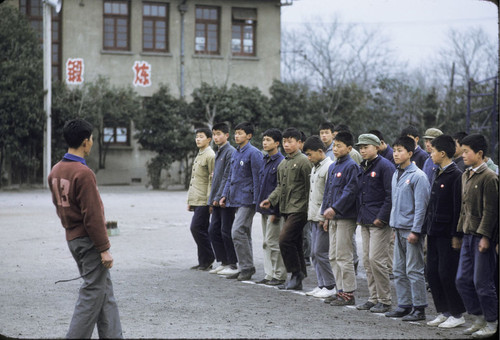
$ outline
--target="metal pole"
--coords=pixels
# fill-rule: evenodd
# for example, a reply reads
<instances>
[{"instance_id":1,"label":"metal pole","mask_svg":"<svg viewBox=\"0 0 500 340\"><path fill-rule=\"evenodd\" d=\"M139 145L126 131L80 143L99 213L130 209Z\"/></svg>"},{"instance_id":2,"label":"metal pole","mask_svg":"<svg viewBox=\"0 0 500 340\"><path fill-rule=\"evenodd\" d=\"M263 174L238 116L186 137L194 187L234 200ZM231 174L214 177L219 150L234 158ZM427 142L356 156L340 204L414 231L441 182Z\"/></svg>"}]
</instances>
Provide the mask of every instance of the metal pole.
<instances>
[{"instance_id":1,"label":"metal pole","mask_svg":"<svg viewBox=\"0 0 500 340\"><path fill-rule=\"evenodd\" d=\"M468 83L467 102L466 122L466 133L469 134L470 132L470 125L471 107L471 80L469 80Z\"/></svg>"},{"instance_id":2,"label":"metal pole","mask_svg":"<svg viewBox=\"0 0 500 340\"><path fill-rule=\"evenodd\" d=\"M43 82L44 86L44 110L46 114L46 122L44 130L44 159L43 184L44 188L48 188L48 176L51 170L51 91L51 69L52 71L51 62L51 46L52 42L51 35L51 15L52 7L43 1L43 74L44 78Z\"/></svg>"},{"instance_id":3,"label":"metal pole","mask_svg":"<svg viewBox=\"0 0 500 340\"><path fill-rule=\"evenodd\" d=\"M185 55L184 46L185 42L184 35L184 15L187 11L187 7L186 0L183 0L181 4L178 7L181 17L181 25L180 30L181 28L180 55L180 95L181 99L184 98L184 63Z\"/></svg>"}]
</instances>

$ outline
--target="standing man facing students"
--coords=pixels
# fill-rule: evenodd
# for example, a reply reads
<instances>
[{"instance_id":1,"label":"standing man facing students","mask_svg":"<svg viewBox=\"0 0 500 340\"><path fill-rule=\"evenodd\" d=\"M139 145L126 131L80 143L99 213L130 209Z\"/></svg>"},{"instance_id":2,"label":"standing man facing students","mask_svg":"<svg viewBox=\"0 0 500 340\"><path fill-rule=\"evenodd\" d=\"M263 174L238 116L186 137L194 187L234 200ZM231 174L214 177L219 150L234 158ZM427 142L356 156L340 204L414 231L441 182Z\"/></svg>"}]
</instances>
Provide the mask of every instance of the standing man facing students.
<instances>
[{"instance_id":1,"label":"standing man facing students","mask_svg":"<svg viewBox=\"0 0 500 340\"><path fill-rule=\"evenodd\" d=\"M280 285L284 283L287 276L287 272L281 254L279 246L279 236L284 222L279 210L279 205L268 209L263 209L258 204L255 210L261 214L263 236L264 266L265 277L256 283L260 284L275 285ZM268 197L271 192L276 188L278 177L278 167L284 158L279 149L282 139L282 134L280 130L273 128L266 130L263 134L263 149L266 153L263 158L263 164L260 173L260 188L258 198L258 202L260 202Z\"/></svg>"},{"instance_id":2,"label":"standing man facing students","mask_svg":"<svg viewBox=\"0 0 500 340\"><path fill-rule=\"evenodd\" d=\"M57 214L65 230L69 249L76 263L84 281L80 289L78 298L68 332L66 337L78 339L90 338L97 323L99 338L123 338L118 308L114 296L112 283L109 270L113 265L113 258L109 250L110 246L107 231L103 204L97 186L95 174L87 165L85 159L90 153L93 145L93 125L82 119L74 119L65 123L63 130L64 138L68 146L68 152L64 155L63 159L54 166L48 177L48 182Z\"/></svg>"},{"instance_id":3,"label":"standing man facing students","mask_svg":"<svg viewBox=\"0 0 500 340\"><path fill-rule=\"evenodd\" d=\"M259 173L263 163L262 154L259 150L250 143L254 132L254 128L252 124L248 122L239 123L235 128L235 141L238 146L233 154L229 175L222 194L222 197L219 203L222 208L229 207L236 207L236 211L232 229L232 237L240 268L240 273L227 276L230 279L237 279L240 281L249 280L255 272L253 257L252 241L251 234L253 219L258 198L260 183Z\"/></svg>"},{"instance_id":4,"label":"standing man facing students","mask_svg":"<svg viewBox=\"0 0 500 340\"><path fill-rule=\"evenodd\" d=\"M307 221L307 206L309 191L309 178L312 166L305 155L299 150L299 142L301 138L301 132L294 128L288 128L283 133L283 147L287 155L278 167L278 183L276 188L265 200L260 203L260 207L266 209L280 205L280 213L284 216L285 222L280 235L279 246L287 271L292 274L290 279L286 285L280 286L281 289L294 290L302 290L302 281L307 275L307 271L304 257L303 246L303 228Z\"/></svg>"},{"instance_id":5,"label":"standing man facing students","mask_svg":"<svg viewBox=\"0 0 500 340\"><path fill-rule=\"evenodd\" d=\"M219 204L225 184L228 178L231 163L232 155L236 149L228 142L229 134L229 126L225 123L216 123L212 129L212 133L214 142L218 147L215 157L211 191L209 201L212 211L211 222L209 228L209 236L217 261L222 264L218 267L213 269L209 272L213 274L234 275L237 271L237 259L231 235L231 231L236 209L232 207L221 208Z\"/></svg>"},{"instance_id":6,"label":"standing man facing students","mask_svg":"<svg viewBox=\"0 0 500 340\"><path fill-rule=\"evenodd\" d=\"M194 211L190 228L193 237L197 245L198 260L198 264L190 268L205 271L210 270L215 259L211 243L210 242L208 231L210 223L210 208L208 204L211 189L212 177L214 169L214 164L215 154L210 145L212 134L211 130L207 128L201 128L196 130L196 136L195 140L199 151L193 163L192 169L190 186L188 192L188 211Z\"/></svg>"}]
</instances>

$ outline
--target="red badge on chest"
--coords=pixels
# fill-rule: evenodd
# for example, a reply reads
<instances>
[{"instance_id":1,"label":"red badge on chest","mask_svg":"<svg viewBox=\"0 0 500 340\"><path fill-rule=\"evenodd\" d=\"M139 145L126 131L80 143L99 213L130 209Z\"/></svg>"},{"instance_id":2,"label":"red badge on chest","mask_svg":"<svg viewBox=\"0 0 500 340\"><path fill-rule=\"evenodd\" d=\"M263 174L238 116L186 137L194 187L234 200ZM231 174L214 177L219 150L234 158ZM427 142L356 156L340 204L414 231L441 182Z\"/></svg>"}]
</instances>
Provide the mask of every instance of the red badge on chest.
<instances>
[{"instance_id":1,"label":"red badge on chest","mask_svg":"<svg viewBox=\"0 0 500 340\"><path fill-rule=\"evenodd\" d=\"M340 173L339 171L336 175L336 177L340 178L342 175L341 171Z\"/></svg>"},{"instance_id":2,"label":"red badge on chest","mask_svg":"<svg viewBox=\"0 0 500 340\"><path fill-rule=\"evenodd\" d=\"M370 175L372 178L376 177L376 172L372 171L370 174Z\"/></svg>"}]
</instances>

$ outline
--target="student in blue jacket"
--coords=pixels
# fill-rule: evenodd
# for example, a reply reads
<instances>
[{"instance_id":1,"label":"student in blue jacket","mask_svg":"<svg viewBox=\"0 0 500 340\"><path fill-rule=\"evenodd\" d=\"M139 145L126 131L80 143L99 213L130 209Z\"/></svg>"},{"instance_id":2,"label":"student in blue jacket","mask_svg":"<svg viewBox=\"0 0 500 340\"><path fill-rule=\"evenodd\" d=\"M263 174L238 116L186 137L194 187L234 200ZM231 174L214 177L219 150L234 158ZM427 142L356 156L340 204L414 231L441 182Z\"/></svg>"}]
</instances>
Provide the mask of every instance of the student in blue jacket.
<instances>
[{"instance_id":1,"label":"student in blue jacket","mask_svg":"<svg viewBox=\"0 0 500 340\"><path fill-rule=\"evenodd\" d=\"M357 212L356 207L356 199L358 191L358 176L360 169L354 160L349 155L353 145L353 137L351 133L346 131L340 131L335 137L333 149L336 160L328 169L328 179L325 185L324 197L321 209L321 213L329 223L330 249L329 258L337 284L337 295L326 299L324 301L334 306L355 305L354 292L357 288L353 256L353 238L356 225Z\"/></svg>"},{"instance_id":2,"label":"student in blue jacket","mask_svg":"<svg viewBox=\"0 0 500 340\"><path fill-rule=\"evenodd\" d=\"M392 179L392 207L390 217L390 226L395 229L394 268L393 267L398 304L398 308L385 314L388 317L402 317L402 321L414 321L425 320L425 307L427 307L427 293L424 275L424 253L423 249L425 237L424 222L430 194L430 186L426 175L411 160L415 146L415 142L412 138L405 136L397 139L393 144L394 158L397 168Z\"/></svg>"},{"instance_id":3,"label":"student in blue jacket","mask_svg":"<svg viewBox=\"0 0 500 340\"><path fill-rule=\"evenodd\" d=\"M463 236L462 232L457 231L457 226L460 215L461 205L461 183L462 173L452 159L455 152L455 142L451 136L441 135L431 141L431 157L433 162L437 167L430 179L431 183L431 194L426 216L427 250L427 277L438 316L433 320L428 322L427 325L443 328L454 328L465 323L464 316L465 308L456 287L455 280L460 256L459 252L452 247L453 243L457 244Z\"/></svg>"}]
</instances>

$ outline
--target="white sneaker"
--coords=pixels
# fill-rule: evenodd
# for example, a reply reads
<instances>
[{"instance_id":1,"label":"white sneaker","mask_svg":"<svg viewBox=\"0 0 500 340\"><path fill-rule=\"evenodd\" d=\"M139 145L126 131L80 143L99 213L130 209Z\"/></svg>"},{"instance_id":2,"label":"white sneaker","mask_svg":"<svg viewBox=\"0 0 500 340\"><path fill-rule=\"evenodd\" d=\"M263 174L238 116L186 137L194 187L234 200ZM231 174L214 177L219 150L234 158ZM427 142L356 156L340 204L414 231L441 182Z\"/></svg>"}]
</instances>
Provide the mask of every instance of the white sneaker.
<instances>
[{"instance_id":1,"label":"white sneaker","mask_svg":"<svg viewBox=\"0 0 500 340\"><path fill-rule=\"evenodd\" d=\"M305 293L306 296L315 296L313 295L321 291L322 289L323 288L315 287L313 290Z\"/></svg>"},{"instance_id":2,"label":"white sneaker","mask_svg":"<svg viewBox=\"0 0 500 340\"><path fill-rule=\"evenodd\" d=\"M330 290L324 287L322 290L315 294L313 296L317 298L325 298L329 297L334 296L336 292L335 288L334 288Z\"/></svg>"},{"instance_id":3,"label":"white sneaker","mask_svg":"<svg viewBox=\"0 0 500 340\"><path fill-rule=\"evenodd\" d=\"M459 318L456 318L452 316L450 316L446 321L438 325L440 326L437 327L442 328L454 328L461 325L465 324L465 320L463 316Z\"/></svg>"},{"instance_id":4,"label":"white sneaker","mask_svg":"<svg viewBox=\"0 0 500 340\"><path fill-rule=\"evenodd\" d=\"M471 335L486 326L486 324L487 324L482 315L478 316L476 316L476 318L472 325L463 332L463 334L467 335Z\"/></svg>"},{"instance_id":5,"label":"white sneaker","mask_svg":"<svg viewBox=\"0 0 500 340\"><path fill-rule=\"evenodd\" d=\"M442 314L439 314L434 320L427 322L427 325L430 326L437 326L446 321L448 318Z\"/></svg>"},{"instance_id":6,"label":"white sneaker","mask_svg":"<svg viewBox=\"0 0 500 340\"><path fill-rule=\"evenodd\" d=\"M229 266L224 269L218 272L217 274L220 275L233 275L238 273L241 271L238 269L233 269Z\"/></svg>"},{"instance_id":7,"label":"white sneaker","mask_svg":"<svg viewBox=\"0 0 500 340\"><path fill-rule=\"evenodd\" d=\"M485 338L493 336L497 331L497 322L487 322L486 326L475 332L472 335L473 338Z\"/></svg>"},{"instance_id":8,"label":"white sneaker","mask_svg":"<svg viewBox=\"0 0 500 340\"><path fill-rule=\"evenodd\" d=\"M209 271L210 274L216 274L223 270L224 269L228 267L229 266L221 265Z\"/></svg>"}]
</instances>

